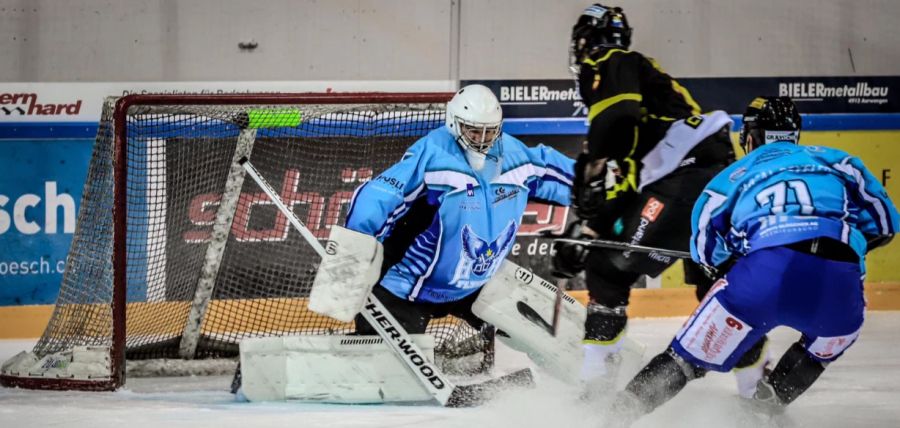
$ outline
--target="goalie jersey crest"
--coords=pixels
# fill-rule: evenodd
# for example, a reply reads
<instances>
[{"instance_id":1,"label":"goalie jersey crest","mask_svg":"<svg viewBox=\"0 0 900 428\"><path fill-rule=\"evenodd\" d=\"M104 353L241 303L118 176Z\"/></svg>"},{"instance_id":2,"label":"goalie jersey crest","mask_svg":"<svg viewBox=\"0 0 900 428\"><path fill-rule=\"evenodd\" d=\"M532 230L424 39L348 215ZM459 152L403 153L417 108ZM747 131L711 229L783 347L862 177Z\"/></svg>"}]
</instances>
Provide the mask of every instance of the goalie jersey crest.
<instances>
[{"instance_id":1,"label":"goalie jersey crest","mask_svg":"<svg viewBox=\"0 0 900 428\"><path fill-rule=\"evenodd\" d=\"M490 242L478 236L469 225L464 226L461 233L462 250L451 284L461 289L466 289L481 286L491 277L505 257L514 241L517 227L514 221L510 221L496 240Z\"/></svg>"}]
</instances>

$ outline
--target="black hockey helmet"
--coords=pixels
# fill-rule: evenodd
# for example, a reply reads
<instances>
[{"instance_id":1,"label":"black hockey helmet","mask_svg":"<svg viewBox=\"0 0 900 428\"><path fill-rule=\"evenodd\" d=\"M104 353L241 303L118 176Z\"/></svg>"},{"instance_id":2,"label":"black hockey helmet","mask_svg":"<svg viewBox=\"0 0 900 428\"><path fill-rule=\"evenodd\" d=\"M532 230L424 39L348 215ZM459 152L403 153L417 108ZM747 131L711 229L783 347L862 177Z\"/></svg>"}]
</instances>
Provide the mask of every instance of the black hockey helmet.
<instances>
[{"instance_id":1,"label":"black hockey helmet","mask_svg":"<svg viewBox=\"0 0 900 428\"><path fill-rule=\"evenodd\" d=\"M609 7L596 3L584 10L573 28L570 44L570 68L574 74L578 74L578 66L583 57L595 48L607 46L618 47L626 49L630 46L632 30L623 11L620 7Z\"/></svg>"},{"instance_id":2,"label":"black hockey helmet","mask_svg":"<svg viewBox=\"0 0 900 428\"><path fill-rule=\"evenodd\" d=\"M789 141L798 144L802 120L792 100L788 97L756 97L748 106L743 116L743 123L740 135L740 145L747 153L763 145L777 141ZM747 136L752 137L752 144L747 142Z\"/></svg>"}]
</instances>

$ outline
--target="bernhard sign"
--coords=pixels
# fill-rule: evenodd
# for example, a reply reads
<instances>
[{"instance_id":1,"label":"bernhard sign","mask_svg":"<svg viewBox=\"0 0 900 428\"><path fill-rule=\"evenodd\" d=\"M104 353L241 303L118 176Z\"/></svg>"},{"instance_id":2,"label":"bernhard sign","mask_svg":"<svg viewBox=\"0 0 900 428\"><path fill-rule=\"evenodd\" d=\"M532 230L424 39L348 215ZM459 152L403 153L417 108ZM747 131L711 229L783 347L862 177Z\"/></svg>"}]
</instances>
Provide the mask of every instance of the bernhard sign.
<instances>
[{"instance_id":1,"label":"bernhard sign","mask_svg":"<svg viewBox=\"0 0 900 428\"><path fill-rule=\"evenodd\" d=\"M272 82L122 82L100 83L63 82L41 83L10 83L0 82L0 123L39 122L74 122L95 123L99 122L104 99L109 96L156 93L177 94L274 93L295 92L452 92L456 87L455 82L449 81L278 81Z\"/></svg>"}]
</instances>

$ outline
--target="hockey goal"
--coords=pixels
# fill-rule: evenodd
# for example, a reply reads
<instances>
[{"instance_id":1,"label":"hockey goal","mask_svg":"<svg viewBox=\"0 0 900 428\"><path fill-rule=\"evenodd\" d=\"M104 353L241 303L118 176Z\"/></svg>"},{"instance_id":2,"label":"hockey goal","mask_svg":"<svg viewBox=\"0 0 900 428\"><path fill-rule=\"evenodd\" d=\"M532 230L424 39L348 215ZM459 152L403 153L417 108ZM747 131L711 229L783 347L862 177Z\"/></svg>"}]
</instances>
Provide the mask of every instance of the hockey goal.
<instances>
[{"instance_id":1,"label":"hockey goal","mask_svg":"<svg viewBox=\"0 0 900 428\"><path fill-rule=\"evenodd\" d=\"M187 360L236 357L241 338L298 334L346 334L354 327L307 311L306 303L319 258L251 179L245 181L236 160L247 155L265 178L276 186L282 198L320 239L327 237L331 225L342 224L354 189L401 158L408 145L443 123L448 93L331 93L325 94L153 95L133 95L106 101L93 151L77 224L53 316L32 353L23 353L3 365L0 384L27 388L111 390L124 384L126 361L153 359ZM481 351L482 364L489 364L491 341L459 320L448 318L434 321L428 331L435 336L437 357Z\"/></svg>"}]
</instances>

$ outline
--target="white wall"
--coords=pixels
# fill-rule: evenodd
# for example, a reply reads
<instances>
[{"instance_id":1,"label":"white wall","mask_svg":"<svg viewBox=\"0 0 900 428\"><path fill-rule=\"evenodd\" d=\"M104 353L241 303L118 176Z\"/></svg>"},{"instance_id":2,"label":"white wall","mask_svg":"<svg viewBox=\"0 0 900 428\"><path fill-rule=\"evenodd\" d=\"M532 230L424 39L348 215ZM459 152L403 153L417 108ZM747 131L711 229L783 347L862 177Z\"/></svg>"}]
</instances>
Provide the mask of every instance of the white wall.
<instances>
[{"instance_id":1,"label":"white wall","mask_svg":"<svg viewBox=\"0 0 900 428\"><path fill-rule=\"evenodd\" d=\"M426 80L516 78L567 78L567 51L569 31L577 15L590 2L570 0L59 0L0 0L0 81L377 80ZM630 0L622 3L635 30L633 47L657 58L675 76L896 75L900 73L900 0ZM254 39L260 46L252 51L240 51L237 43Z\"/></svg>"},{"instance_id":2,"label":"white wall","mask_svg":"<svg viewBox=\"0 0 900 428\"><path fill-rule=\"evenodd\" d=\"M450 1L374 0L368 1L260 0L0 0L0 57L15 59L0 63L0 81L289 80L313 80L448 79L450 58ZM252 51L240 51L237 43L254 39L260 46Z\"/></svg>"}]
</instances>

